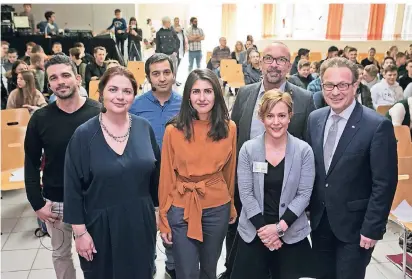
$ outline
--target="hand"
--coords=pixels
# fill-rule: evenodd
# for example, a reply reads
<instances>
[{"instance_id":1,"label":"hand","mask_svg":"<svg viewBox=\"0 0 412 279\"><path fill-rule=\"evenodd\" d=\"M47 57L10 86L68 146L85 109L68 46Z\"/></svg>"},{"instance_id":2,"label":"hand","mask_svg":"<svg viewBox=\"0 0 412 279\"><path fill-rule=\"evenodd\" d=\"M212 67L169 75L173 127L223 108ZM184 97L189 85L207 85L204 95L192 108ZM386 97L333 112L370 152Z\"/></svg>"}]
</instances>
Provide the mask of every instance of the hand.
<instances>
[{"instance_id":1,"label":"hand","mask_svg":"<svg viewBox=\"0 0 412 279\"><path fill-rule=\"evenodd\" d=\"M117 30L118 35L119 34L123 33L123 31L121 30Z\"/></svg>"},{"instance_id":2,"label":"hand","mask_svg":"<svg viewBox=\"0 0 412 279\"><path fill-rule=\"evenodd\" d=\"M132 30L131 33L132 35L137 36L137 32L134 30Z\"/></svg>"},{"instance_id":3,"label":"hand","mask_svg":"<svg viewBox=\"0 0 412 279\"><path fill-rule=\"evenodd\" d=\"M85 233L85 234L75 239L76 249L77 253L88 261L92 261L93 259L93 253L97 253L92 238L88 232Z\"/></svg>"},{"instance_id":4,"label":"hand","mask_svg":"<svg viewBox=\"0 0 412 279\"><path fill-rule=\"evenodd\" d=\"M360 247L367 249L373 248L376 245L377 241L378 240L374 240L366 237L362 235L361 234Z\"/></svg>"},{"instance_id":5,"label":"hand","mask_svg":"<svg viewBox=\"0 0 412 279\"><path fill-rule=\"evenodd\" d=\"M43 221L44 222L54 223L57 220L58 216L57 214L51 212L52 202L48 201L47 200L45 206L38 210L36 212L37 217Z\"/></svg>"},{"instance_id":6,"label":"hand","mask_svg":"<svg viewBox=\"0 0 412 279\"><path fill-rule=\"evenodd\" d=\"M98 80L98 77L97 76L93 76L92 78L91 76L91 80Z\"/></svg>"},{"instance_id":7,"label":"hand","mask_svg":"<svg viewBox=\"0 0 412 279\"><path fill-rule=\"evenodd\" d=\"M283 243L280 238L277 239L268 243L265 243L265 246L271 251L278 250L282 247Z\"/></svg>"},{"instance_id":8,"label":"hand","mask_svg":"<svg viewBox=\"0 0 412 279\"><path fill-rule=\"evenodd\" d=\"M172 233L170 232L168 233L161 233L161 237L163 241L167 244L171 245L173 244L172 239Z\"/></svg>"},{"instance_id":9,"label":"hand","mask_svg":"<svg viewBox=\"0 0 412 279\"><path fill-rule=\"evenodd\" d=\"M274 240L280 239L277 233L277 229L275 224L270 224L260 228L257 232L259 237L262 241L264 244L274 242Z\"/></svg>"},{"instance_id":10,"label":"hand","mask_svg":"<svg viewBox=\"0 0 412 279\"><path fill-rule=\"evenodd\" d=\"M33 112L39 109L39 107L35 106L28 105L24 105L21 107L26 108L30 111L28 112Z\"/></svg>"},{"instance_id":11,"label":"hand","mask_svg":"<svg viewBox=\"0 0 412 279\"><path fill-rule=\"evenodd\" d=\"M229 222L229 224L234 224L235 223L237 218L235 217L230 217Z\"/></svg>"},{"instance_id":12,"label":"hand","mask_svg":"<svg viewBox=\"0 0 412 279\"><path fill-rule=\"evenodd\" d=\"M175 52L172 53L173 56L177 56L177 53Z\"/></svg>"}]
</instances>

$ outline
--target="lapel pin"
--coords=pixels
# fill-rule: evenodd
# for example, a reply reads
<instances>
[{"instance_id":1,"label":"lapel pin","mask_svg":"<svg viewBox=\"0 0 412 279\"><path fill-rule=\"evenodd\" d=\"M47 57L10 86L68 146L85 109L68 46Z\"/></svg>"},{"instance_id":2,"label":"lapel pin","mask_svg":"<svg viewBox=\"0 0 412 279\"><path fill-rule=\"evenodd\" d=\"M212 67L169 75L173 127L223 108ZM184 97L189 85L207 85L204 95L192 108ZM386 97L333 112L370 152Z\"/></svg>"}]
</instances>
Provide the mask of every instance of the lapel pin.
<instances>
[{"instance_id":1,"label":"lapel pin","mask_svg":"<svg viewBox=\"0 0 412 279\"><path fill-rule=\"evenodd\" d=\"M352 128L355 128L355 126L352 126Z\"/></svg>"}]
</instances>

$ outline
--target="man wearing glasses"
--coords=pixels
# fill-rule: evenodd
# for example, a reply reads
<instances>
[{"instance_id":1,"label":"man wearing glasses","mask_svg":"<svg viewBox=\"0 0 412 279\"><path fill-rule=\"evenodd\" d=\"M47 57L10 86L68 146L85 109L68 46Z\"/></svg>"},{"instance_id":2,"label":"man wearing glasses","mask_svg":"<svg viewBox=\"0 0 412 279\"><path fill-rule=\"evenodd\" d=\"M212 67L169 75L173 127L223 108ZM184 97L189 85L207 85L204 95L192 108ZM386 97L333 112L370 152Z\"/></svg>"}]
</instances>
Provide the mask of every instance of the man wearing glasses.
<instances>
[{"instance_id":1,"label":"man wearing glasses","mask_svg":"<svg viewBox=\"0 0 412 279\"><path fill-rule=\"evenodd\" d=\"M312 146L315 158L316 177L310 204L310 215L312 231L312 243L317 262L318 279L363 279L376 242L383 238L386 228L387 219L397 185L397 149L392 122L356 101L356 92L359 84L357 67L354 63L344 58L333 58L325 61L321 66L320 75L325 102L330 106L312 112L308 120L306 141Z\"/></svg>"},{"instance_id":2,"label":"man wearing glasses","mask_svg":"<svg viewBox=\"0 0 412 279\"><path fill-rule=\"evenodd\" d=\"M257 114L257 108L262 97L265 92L272 89L277 89L291 94L293 101L293 115L288 130L292 135L301 139L305 137L307 118L314 109L313 99L310 92L294 85L287 81L286 76L290 71L292 65L290 62L290 52L287 46L282 43L273 43L264 49L260 60L263 77L263 81L252 84L240 88L232 111L231 118L236 124L238 131L238 145L237 143L238 153L244 142L261 134L265 131L263 124ZM237 222L229 226L226 241L226 248L227 254L226 265L227 271L219 278L229 278L237 246L235 239L237 228ZM236 185L235 190L235 206L238 213L241 213L241 203Z\"/></svg>"}]
</instances>

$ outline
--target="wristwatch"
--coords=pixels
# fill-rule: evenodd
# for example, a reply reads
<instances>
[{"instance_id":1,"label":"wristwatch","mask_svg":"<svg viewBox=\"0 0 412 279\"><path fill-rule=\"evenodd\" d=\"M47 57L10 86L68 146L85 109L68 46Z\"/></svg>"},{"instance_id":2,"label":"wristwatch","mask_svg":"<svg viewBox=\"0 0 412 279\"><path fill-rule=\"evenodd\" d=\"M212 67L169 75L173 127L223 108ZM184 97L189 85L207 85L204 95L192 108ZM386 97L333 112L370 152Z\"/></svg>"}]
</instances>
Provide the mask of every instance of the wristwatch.
<instances>
[{"instance_id":1,"label":"wristwatch","mask_svg":"<svg viewBox=\"0 0 412 279\"><path fill-rule=\"evenodd\" d=\"M279 223L276 223L276 225L277 233L279 237L283 237L285 232L283 231Z\"/></svg>"}]
</instances>

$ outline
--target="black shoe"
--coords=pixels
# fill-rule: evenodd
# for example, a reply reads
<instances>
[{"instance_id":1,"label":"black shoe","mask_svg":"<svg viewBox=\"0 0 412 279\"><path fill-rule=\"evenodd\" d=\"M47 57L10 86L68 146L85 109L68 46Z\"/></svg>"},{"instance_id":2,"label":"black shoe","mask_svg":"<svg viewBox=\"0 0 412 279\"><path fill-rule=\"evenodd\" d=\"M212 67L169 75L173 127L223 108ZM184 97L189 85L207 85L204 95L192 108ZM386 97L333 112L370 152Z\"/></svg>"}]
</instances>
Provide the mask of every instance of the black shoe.
<instances>
[{"instance_id":1,"label":"black shoe","mask_svg":"<svg viewBox=\"0 0 412 279\"><path fill-rule=\"evenodd\" d=\"M171 270L166 267L165 268L165 273L168 277L172 279L176 279L176 274L174 269L172 270Z\"/></svg>"}]
</instances>

